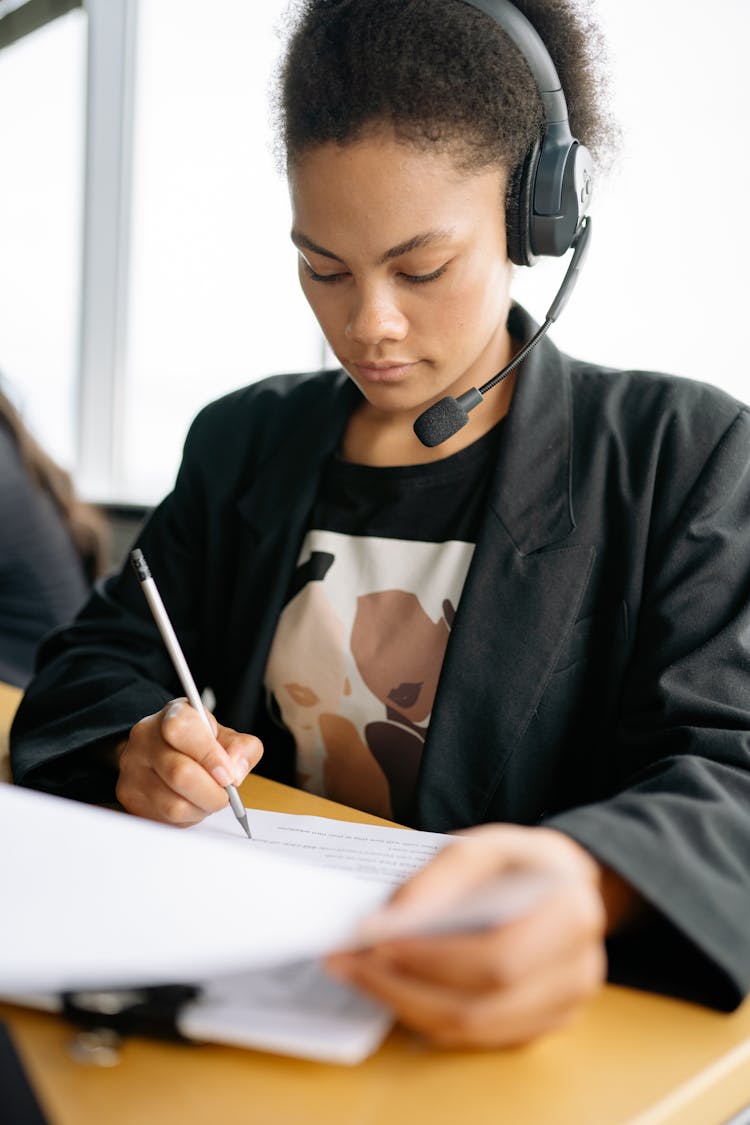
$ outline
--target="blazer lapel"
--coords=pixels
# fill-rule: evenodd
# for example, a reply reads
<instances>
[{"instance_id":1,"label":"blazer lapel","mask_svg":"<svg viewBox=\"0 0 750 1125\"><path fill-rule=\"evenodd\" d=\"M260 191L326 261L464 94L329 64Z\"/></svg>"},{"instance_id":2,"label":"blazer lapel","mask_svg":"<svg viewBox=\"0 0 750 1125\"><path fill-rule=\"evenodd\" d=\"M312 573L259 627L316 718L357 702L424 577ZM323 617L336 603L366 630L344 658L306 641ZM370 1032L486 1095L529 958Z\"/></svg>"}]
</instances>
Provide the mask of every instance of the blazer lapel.
<instances>
[{"instance_id":1,"label":"blazer lapel","mask_svg":"<svg viewBox=\"0 0 750 1125\"><path fill-rule=\"evenodd\" d=\"M506 766L535 711L581 603L592 567L594 548L570 542L575 525L570 503L571 410L569 380L564 360L551 343L544 341L533 351L520 370L491 487L489 501L447 649L425 747L415 807L416 824L438 831L480 823Z\"/></svg>"},{"instance_id":2,"label":"blazer lapel","mask_svg":"<svg viewBox=\"0 0 750 1125\"><path fill-rule=\"evenodd\" d=\"M246 729L254 714L267 657L279 615L285 599L309 517L317 495L324 464L337 448L346 423L359 394L342 371L332 387L326 388L315 408L282 435L271 456L258 467L248 490L238 499L237 509L242 525L227 641L227 676L224 684L228 702L227 721Z\"/></svg>"}]
</instances>

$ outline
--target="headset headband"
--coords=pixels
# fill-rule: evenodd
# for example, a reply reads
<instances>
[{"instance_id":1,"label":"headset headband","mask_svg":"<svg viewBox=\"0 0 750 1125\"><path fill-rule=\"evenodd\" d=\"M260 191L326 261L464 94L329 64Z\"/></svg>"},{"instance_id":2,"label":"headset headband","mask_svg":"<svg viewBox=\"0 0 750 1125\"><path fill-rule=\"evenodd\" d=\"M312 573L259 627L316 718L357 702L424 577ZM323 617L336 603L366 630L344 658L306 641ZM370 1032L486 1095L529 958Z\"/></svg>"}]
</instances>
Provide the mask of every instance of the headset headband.
<instances>
[{"instance_id":1,"label":"headset headband","mask_svg":"<svg viewBox=\"0 0 750 1125\"><path fill-rule=\"evenodd\" d=\"M568 250L574 241L590 203L593 179L593 164L589 151L571 135L566 101L555 65L537 31L523 13L508 0L461 0L489 16L509 37L525 59L536 85L544 108L545 122L542 135L518 168L513 170L508 195L508 235L509 255L516 264L531 265L539 255L560 256Z\"/></svg>"},{"instance_id":2,"label":"headset headband","mask_svg":"<svg viewBox=\"0 0 750 1125\"><path fill-rule=\"evenodd\" d=\"M568 123L567 106L555 66L538 34L523 14L507 0L462 0L491 17L508 35L526 60L538 88L545 109L545 126L541 137L536 140L520 165L512 171L506 201L506 226L509 258L519 265L532 265L539 254L560 256L573 244L574 250L565 277L541 326L500 371L479 388L473 387L456 398L447 395L425 410L414 422L414 432L423 445L432 448L449 439L469 422L469 413L483 402L484 396L520 364L544 336L566 304L586 257L591 228L586 213L591 194L592 162L588 150L572 137Z\"/></svg>"}]
</instances>

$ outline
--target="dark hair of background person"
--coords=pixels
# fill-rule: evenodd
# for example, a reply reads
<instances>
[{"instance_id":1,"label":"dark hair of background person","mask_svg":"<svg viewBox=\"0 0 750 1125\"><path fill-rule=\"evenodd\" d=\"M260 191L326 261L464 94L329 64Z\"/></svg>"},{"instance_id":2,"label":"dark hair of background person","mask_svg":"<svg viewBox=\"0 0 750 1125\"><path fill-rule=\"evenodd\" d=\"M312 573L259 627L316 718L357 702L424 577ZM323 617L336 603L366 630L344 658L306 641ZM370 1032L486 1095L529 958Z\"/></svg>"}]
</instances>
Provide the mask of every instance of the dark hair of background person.
<instances>
[{"instance_id":1,"label":"dark hair of background person","mask_svg":"<svg viewBox=\"0 0 750 1125\"><path fill-rule=\"evenodd\" d=\"M497 163L511 170L519 164L541 129L543 110L534 80L522 55L500 27L485 14L460 0L301 0L290 10L287 49L278 74L274 100L279 160L289 169L305 150L327 142L346 143L360 138L369 127L389 124L400 139L425 149L451 151L465 170L477 170ZM555 64L566 97L572 134L590 149L600 169L611 163L619 133L609 111L605 80L606 53L603 38L584 0L520 0L515 4L536 28Z\"/></svg>"},{"instance_id":2,"label":"dark hair of background person","mask_svg":"<svg viewBox=\"0 0 750 1125\"><path fill-rule=\"evenodd\" d=\"M57 465L30 433L17 410L0 388L0 423L12 436L24 466L37 487L51 498L68 530L81 561L85 577L90 584L107 568L108 537L105 520L96 509L78 499L70 474Z\"/></svg>"}]
</instances>

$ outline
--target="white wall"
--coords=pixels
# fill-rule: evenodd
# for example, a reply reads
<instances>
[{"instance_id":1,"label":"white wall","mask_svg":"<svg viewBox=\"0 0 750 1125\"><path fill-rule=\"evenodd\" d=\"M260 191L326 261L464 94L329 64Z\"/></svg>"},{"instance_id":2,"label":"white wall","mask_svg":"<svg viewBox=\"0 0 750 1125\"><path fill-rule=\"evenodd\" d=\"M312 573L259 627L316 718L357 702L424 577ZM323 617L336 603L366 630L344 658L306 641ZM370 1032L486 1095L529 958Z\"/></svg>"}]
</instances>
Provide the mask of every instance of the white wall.
<instances>
[{"instance_id":1,"label":"white wall","mask_svg":"<svg viewBox=\"0 0 750 1125\"><path fill-rule=\"evenodd\" d=\"M750 11L749 0L717 0L706 8L690 0L597 0L595 8L607 33L614 76L612 105L623 129L623 146L616 167L604 181L597 183L592 211L592 246L580 283L551 335L560 346L581 357L616 365L659 369L715 383L744 400L750 398L750 385L743 333L748 314L750 255L750 147L747 140L746 110ZM518 277L516 294L541 319L564 271L563 264L543 262Z\"/></svg>"}]
</instances>

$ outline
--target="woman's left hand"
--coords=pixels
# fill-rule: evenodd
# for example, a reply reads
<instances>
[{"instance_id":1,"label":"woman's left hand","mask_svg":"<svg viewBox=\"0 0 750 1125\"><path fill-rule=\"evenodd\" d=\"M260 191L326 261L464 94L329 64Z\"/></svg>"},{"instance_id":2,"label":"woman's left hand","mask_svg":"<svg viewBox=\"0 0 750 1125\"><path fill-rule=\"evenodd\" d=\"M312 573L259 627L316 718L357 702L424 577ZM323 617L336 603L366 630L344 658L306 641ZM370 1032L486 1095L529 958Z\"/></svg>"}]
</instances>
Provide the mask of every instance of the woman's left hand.
<instances>
[{"instance_id":1,"label":"woman's left hand","mask_svg":"<svg viewBox=\"0 0 750 1125\"><path fill-rule=\"evenodd\" d=\"M557 830L493 824L468 831L401 887L368 927L371 943L365 949L332 955L326 963L331 973L386 1004L402 1023L441 1045L494 1047L520 1043L566 1024L603 983L606 969L604 939L608 921L604 889L606 871L582 847ZM427 914L448 915L453 904L510 870L526 870L560 876L526 913L503 925L472 932L426 937L378 937ZM622 881L618 881L618 903L622 902Z\"/></svg>"}]
</instances>

